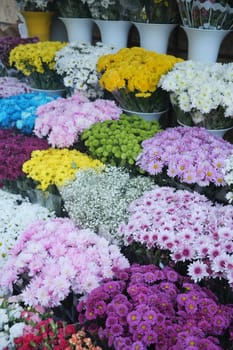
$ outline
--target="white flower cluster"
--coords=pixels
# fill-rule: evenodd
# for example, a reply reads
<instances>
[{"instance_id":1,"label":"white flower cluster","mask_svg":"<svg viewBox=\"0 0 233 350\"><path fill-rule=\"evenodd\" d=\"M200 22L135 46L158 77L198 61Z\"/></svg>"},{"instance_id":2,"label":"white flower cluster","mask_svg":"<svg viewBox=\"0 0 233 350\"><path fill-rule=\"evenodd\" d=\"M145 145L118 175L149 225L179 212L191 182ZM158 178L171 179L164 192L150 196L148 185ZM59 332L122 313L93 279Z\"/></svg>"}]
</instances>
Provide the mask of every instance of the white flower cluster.
<instances>
[{"instance_id":1,"label":"white flower cluster","mask_svg":"<svg viewBox=\"0 0 233 350\"><path fill-rule=\"evenodd\" d=\"M190 61L185 61L180 63L177 63L171 71L161 77L159 85L162 89L173 94L181 110L185 112L195 111L199 111L202 113L207 113L220 107L224 108L224 113L225 117L233 117L233 63L206 63Z\"/></svg>"},{"instance_id":2,"label":"white flower cluster","mask_svg":"<svg viewBox=\"0 0 233 350\"><path fill-rule=\"evenodd\" d=\"M6 260L8 254L10 249L13 245L15 241L23 230L30 224L34 221L41 219L45 220L53 215L49 210L37 204L32 204L28 202L28 200L22 198L20 195L12 194L2 190L0 190L0 252L0 269L1 269ZM30 212L30 215L27 214Z\"/></svg>"},{"instance_id":3,"label":"white flower cluster","mask_svg":"<svg viewBox=\"0 0 233 350\"><path fill-rule=\"evenodd\" d=\"M58 74L63 76L65 86L72 89L75 92L83 92L88 98L95 99L103 96L103 89L99 86L98 81L98 74L96 70L96 65L98 60L100 56L112 53L114 52L114 48L99 42L94 45L87 43L77 42L79 43L71 43L66 46L57 52L55 57L56 65L55 67Z\"/></svg>"},{"instance_id":4,"label":"white flower cluster","mask_svg":"<svg viewBox=\"0 0 233 350\"><path fill-rule=\"evenodd\" d=\"M141 176L130 176L129 172L120 168L108 166L103 173L90 169L77 172L76 179L65 186L59 189L64 201L64 204L70 218L79 226L92 229L98 234L103 236L113 243L120 244L122 240L117 236L117 231L119 224L127 219L128 215L128 207L131 202L142 195L146 191L151 189L154 184L152 178Z\"/></svg>"},{"instance_id":5,"label":"white flower cluster","mask_svg":"<svg viewBox=\"0 0 233 350\"><path fill-rule=\"evenodd\" d=\"M8 303L3 299L1 300L0 301L0 350L9 349L13 349L14 342L14 338L21 336L23 334L23 330L25 326L25 324L21 319L21 313L24 309L17 303Z\"/></svg>"}]
</instances>

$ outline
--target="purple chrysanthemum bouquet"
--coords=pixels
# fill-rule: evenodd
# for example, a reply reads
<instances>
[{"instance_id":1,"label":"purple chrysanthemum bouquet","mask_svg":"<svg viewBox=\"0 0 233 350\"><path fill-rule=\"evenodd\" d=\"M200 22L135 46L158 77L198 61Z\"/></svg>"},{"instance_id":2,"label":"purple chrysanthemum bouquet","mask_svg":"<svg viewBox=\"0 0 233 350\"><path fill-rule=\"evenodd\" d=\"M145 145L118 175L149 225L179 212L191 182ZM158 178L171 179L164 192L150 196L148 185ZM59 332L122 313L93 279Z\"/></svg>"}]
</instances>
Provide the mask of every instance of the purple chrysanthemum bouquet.
<instances>
[{"instance_id":1,"label":"purple chrysanthemum bouquet","mask_svg":"<svg viewBox=\"0 0 233 350\"><path fill-rule=\"evenodd\" d=\"M77 142L81 133L95 123L102 122L108 120L114 120L119 119L122 110L117 106L115 102L110 100L98 99L94 101L91 101L81 93L77 93L68 98L61 98L38 108L37 111L37 118L35 122L34 133L39 137L47 137L49 144L53 147L63 148L72 146L73 144Z\"/></svg>"},{"instance_id":2,"label":"purple chrysanthemum bouquet","mask_svg":"<svg viewBox=\"0 0 233 350\"><path fill-rule=\"evenodd\" d=\"M0 98L4 98L16 95L21 94L32 92L31 88L25 83L21 82L16 78L12 77L0 77Z\"/></svg>"},{"instance_id":3,"label":"purple chrysanthemum bouquet","mask_svg":"<svg viewBox=\"0 0 233 350\"><path fill-rule=\"evenodd\" d=\"M89 294L85 301L81 301L77 307L79 313L79 322L85 325L86 329L94 335L98 335L103 344L107 343L105 348L119 350L144 350L148 349L171 350L212 350L229 349L230 338L227 332L233 319L233 305L223 305L219 303L217 298L208 290L201 287L175 272L172 268L167 267L161 269L153 265L139 265L135 264L126 269L115 271L115 278L107 280ZM225 345L222 346L221 341L224 334Z\"/></svg>"},{"instance_id":4,"label":"purple chrysanthemum bouquet","mask_svg":"<svg viewBox=\"0 0 233 350\"><path fill-rule=\"evenodd\" d=\"M97 235L89 229L82 230L77 228L71 220L67 218L56 218L45 221L41 220L37 221L28 226L21 234L19 238L11 250L7 260L1 271L0 282L0 288L3 288L6 292L12 292L15 287L19 291L21 300L27 305L33 306L40 305L46 307L55 307L60 305L71 293L77 297L79 297L88 293L100 284L103 279L112 277L114 268L125 268L129 266L128 260L123 255L117 246L109 243L106 239Z\"/></svg>"},{"instance_id":5,"label":"purple chrysanthemum bouquet","mask_svg":"<svg viewBox=\"0 0 233 350\"><path fill-rule=\"evenodd\" d=\"M198 127L174 127L166 130L157 134L152 138L145 140L142 144L143 149L142 153L138 156L136 164L142 169L160 181L159 177L161 177L164 185L171 183L177 184L178 183L187 184L192 186L197 185L203 188L211 187L212 191L225 185L223 170L225 160L229 157L233 150L233 145L226 141L218 137L210 135L206 129Z\"/></svg>"},{"instance_id":6,"label":"purple chrysanthemum bouquet","mask_svg":"<svg viewBox=\"0 0 233 350\"><path fill-rule=\"evenodd\" d=\"M122 223L119 228L119 233L123 238L126 246L136 243L145 247L147 251L151 252L151 257L158 250L169 256L170 260L175 264L184 263L187 268L188 275L196 282L212 279L222 279L222 286L226 280L230 287L233 288L233 269L232 265L233 251L233 227L232 206L217 204L215 206L204 196L196 192L191 192L184 190L176 190L170 187L156 187L152 190L147 192L141 197L131 203L128 209L130 214L127 223Z\"/></svg>"},{"instance_id":7,"label":"purple chrysanthemum bouquet","mask_svg":"<svg viewBox=\"0 0 233 350\"><path fill-rule=\"evenodd\" d=\"M49 146L46 140L40 139L34 136L27 136L20 134L18 134L11 130L0 129L0 186L6 185L8 188L17 187L16 181L22 179L26 178L25 174L22 170L22 166L25 161L29 160L31 156L31 152L35 150L43 150L49 148Z\"/></svg>"}]
</instances>

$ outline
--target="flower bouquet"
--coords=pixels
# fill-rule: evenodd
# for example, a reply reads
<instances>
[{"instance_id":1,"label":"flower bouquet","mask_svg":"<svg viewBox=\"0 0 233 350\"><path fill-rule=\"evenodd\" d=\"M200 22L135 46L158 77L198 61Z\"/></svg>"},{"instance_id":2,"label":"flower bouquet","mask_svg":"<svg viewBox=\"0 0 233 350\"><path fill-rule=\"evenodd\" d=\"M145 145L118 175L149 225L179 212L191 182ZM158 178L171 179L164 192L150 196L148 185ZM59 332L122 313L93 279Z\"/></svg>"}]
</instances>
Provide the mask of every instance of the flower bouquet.
<instances>
[{"instance_id":1,"label":"flower bouquet","mask_svg":"<svg viewBox=\"0 0 233 350\"><path fill-rule=\"evenodd\" d=\"M62 18L91 18L91 14L87 3L89 1L85 0L57 0L56 3L59 13Z\"/></svg>"},{"instance_id":2,"label":"flower bouquet","mask_svg":"<svg viewBox=\"0 0 233 350\"><path fill-rule=\"evenodd\" d=\"M176 0L179 8L180 15L183 25L191 28L208 29L227 30L232 28L233 24L233 4L232 0L217 0L213 1L207 0Z\"/></svg>"},{"instance_id":3,"label":"flower bouquet","mask_svg":"<svg viewBox=\"0 0 233 350\"><path fill-rule=\"evenodd\" d=\"M211 135L203 128L197 127L181 127L169 128L159 133L153 137L142 142L143 151L137 158L136 164L151 175L157 177L159 174L164 184L169 178L179 182L192 185L196 184L202 187L207 187L214 184L214 188L221 187L225 185L223 168L225 161L232 153L233 145L222 139Z\"/></svg>"},{"instance_id":4,"label":"flower bouquet","mask_svg":"<svg viewBox=\"0 0 233 350\"><path fill-rule=\"evenodd\" d=\"M141 0L131 1L129 0L124 2L124 7L128 10L130 18L133 22L156 23L161 24L161 23L165 24L172 23L177 24L179 20L179 14L177 5L176 1L172 0Z\"/></svg>"},{"instance_id":5,"label":"flower bouquet","mask_svg":"<svg viewBox=\"0 0 233 350\"><path fill-rule=\"evenodd\" d=\"M123 255L117 246L109 243L105 238L98 236L90 230L86 230L78 229L70 219L66 218L53 218L49 220L39 220L28 226L14 245L8 258L1 271L0 282L0 287L12 291L14 286L18 288L21 300L27 305L35 306L38 305L51 308L58 306L72 293L78 298L89 293L93 289L99 285L104 278L112 278L115 268L125 268L129 266L128 260Z\"/></svg>"},{"instance_id":6,"label":"flower bouquet","mask_svg":"<svg viewBox=\"0 0 233 350\"><path fill-rule=\"evenodd\" d=\"M67 45L56 53L55 59L56 63L55 68L58 74L62 76L65 87L70 88L71 93L79 91L84 93L88 97L94 99L98 98L103 96L103 89L99 86L98 81L98 75L96 69L96 64L99 58L104 55L109 54L113 52L113 47L104 44L98 41L94 46L88 43L79 42L77 43L71 43Z\"/></svg>"},{"instance_id":7,"label":"flower bouquet","mask_svg":"<svg viewBox=\"0 0 233 350\"><path fill-rule=\"evenodd\" d=\"M166 267L161 269L153 265L139 265L135 264L126 269L115 271L115 277L107 280L89 294L86 299L78 304L77 308L80 313L79 320L90 333L99 338L106 349L127 350L143 350L147 349L174 350L192 350L211 349L218 350L229 349L231 342L230 332L231 328L233 306L221 304L214 294L178 274L171 268ZM222 347L222 340L226 342Z\"/></svg>"},{"instance_id":8,"label":"flower bouquet","mask_svg":"<svg viewBox=\"0 0 233 350\"><path fill-rule=\"evenodd\" d=\"M16 0L18 4L21 11L48 11L54 0Z\"/></svg>"},{"instance_id":9,"label":"flower bouquet","mask_svg":"<svg viewBox=\"0 0 233 350\"><path fill-rule=\"evenodd\" d=\"M132 48L125 48L120 50L114 54L105 55L99 58L97 65L97 70L101 75L99 82L102 87L113 94L114 97L123 109L139 112L160 112L166 110L168 106L168 98L167 93L158 86L161 76L171 70L176 63L183 60L173 56L161 54L138 47L134 47Z\"/></svg>"},{"instance_id":10,"label":"flower bouquet","mask_svg":"<svg viewBox=\"0 0 233 350\"><path fill-rule=\"evenodd\" d=\"M81 136L81 140L84 141L84 145L88 149L88 153L93 157L100 160L104 163L110 164L114 166L118 166L130 168L131 170L135 171L135 160L142 150L141 143L148 138L153 136L161 131L160 124L156 121L147 121L135 115L134 116L130 116L122 114L119 120L112 120L94 124L88 129L84 130Z\"/></svg>"},{"instance_id":11,"label":"flower bouquet","mask_svg":"<svg viewBox=\"0 0 233 350\"><path fill-rule=\"evenodd\" d=\"M183 124L190 126L196 125L205 127L208 129L225 129L233 126L233 94L232 90L233 78L233 63L204 63L192 61L184 61L186 62L177 63L170 72L162 76L159 83L159 87L170 93L172 103L177 115L177 119Z\"/></svg>"},{"instance_id":12,"label":"flower bouquet","mask_svg":"<svg viewBox=\"0 0 233 350\"><path fill-rule=\"evenodd\" d=\"M0 298L0 337L1 341L0 345L0 349L6 350L14 348L14 339L18 337L23 335L26 331L28 327L27 323L23 316L24 312L25 312L22 306L18 302L14 301L9 301L5 298Z\"/></svg>"},{"instance_id":13,"label":"flower bouquet","mask_svg":"<svg viewBox=\"0 0 233 350\"><path fill-rule=\"evenodd\" d=\"M92 1L94 0L86 0L87 3L90 10L91 15L93 19L100 20L128 20L127 14L124 9L123 1L119 0L98 0Z\"/></svg>"},{"instance_id":14,"label":"flower bouquet","mask_svg":"<svg viewBox=\"0 0 233 350\"><path fill-rule=\"evenodd\" d=\"M36 118L37 117L36 112L37 108L42 105L52 101L55 97L49 96L45 93L27 92L29 93L21 93L17 95L4 98L0 98L0 127L4 129L12 129L14 128L20 130L23 134L30 135L32 134Z\"/></svg>"},{"instance_id":15,"label":"flower bouquet","mask_svg":"<svg viewBox=\"0 0 233 350\"><path fill-rule=\"evenodd\" d=\"M34 323L26 334L25 333L19 336L14 339L14 350L21 350L28 349L26 350L40 349L44 349L71 350L69 341L73 334L75 334L77 330L77 326L73 324L68 324L65 322L59 321L55 321L51 316L48 318Z\"/></svg>"},{"instance_id":16,"label":"flower bouquet","mask_svg":"<svg viewBox=\"0 0 233 350\"><path fill-rule=\"evenodd\" d=\"M21 94L32 92L32 89L26 83L22 82L18 79L15 77L3 76L5 77L0 77L0 98L4 98Z\"/></svg>"},{"instance_id":17,"label":"flower bouquet","mask_svg":"<svg viewBox=\"0 0 233 350\"><path fill-rule=\"evenodd\" d=\"M0 129L0 187L5 186L10 190L11 188L17 192L17 180L24 179L25 175L22 170L22 166L24 162L30 159L31 153L34 150L38 150L47 149L49 146L46 140L43 140L33 136L27 136L19 134L15 134L13 131Z\"/></svg>"},{"instance_id":18,"label":"flower bouquet","mask_svg":"<svg viewBox=\"0 0 233 350\"><path fill-rule=\"evenodd\" d=\"M138 176L132 177L129 172L124 169L115 167L108 166L104 171L97 171L93 169L88 169L80 170L76 175L76 179L65 186L58 188L64 201L64 206L70 218L80 227L93 229L98 234L105 237L109 241L119 245L123 242L117 233L118 225L128 217L128 206L130 202L139 197L147 190L151 189L154 184L152 177Z\"/></svg>"},{"instance_id":19,"label":"flower bouquet","mask_svg":"<svg viewBox=\"0 0 233 350\"><path fill-rule=\"evenodd\" d=\"M76 150L70 150L66 148L60 149L49 148L45 150L36 150L31 153L31 158L25 162L22 167L23 172L30 178L38 184L37 188L43 191L49 190L49 187L54 186L58 186L65 185L69 181L73 180L77 171L81 169L90 168L102 168L105 166L98 160L94 160L86 154L80 152Z\"/></svg>"},{"instance_id":20,"label":"flower bouquet","mask_svg":"<svg viewBox=\"0 0 233 350\"><path fill-rule=\"evenodd\" d=\"M126 246L136 243L146 247L151 257L150 263L154 263L154 258L157 250L161 251L169 257L170 262L178 269L181 262L185 263L186 272L194 282L207 281L210 279L221 279L223 284L226 281L231 290L233 286L233 280L231 264L233 254L232 233L233 222L231 214L232 206L219 204L215 205L204 196L197 193L184 190L176 190L170 187L157 187L147 192L130 204L128 210L129 212L128 221L119 225L119 233L122 237Z\"/></svg>"},{"instance_id":21,"label":"flower bouquet","mask_svg":"<svg viewBox=\"0 0 233 350\"><path fill-rule=\"evenodd\" d=\"M40 138L47 138L52 147L60 148L73 146L74 147L79 144L81 134L92 125L98 123L102 123L108 120L118 120L122 111L116 106L115 102L110 100L98 99L94 101L91 101L81 93L77 93L72 96L65 98L60 98L37 109L37 118L35 123L34 134Z\"/></svg>"},{"instance_id":22,"label":"flower bouquet","mask_svg":"<svg viewBox=\"0 0 233 350\"><path fill-rule=\"evenodd\" d=\"M34 43L38 42L38 38L36 37L28 38L14 37L10 36L0 37L0 60L7 69L9 69L10 68L9 63L9 59L10 51L17 46L21 44Z\"/></svg>"},{"instance_id":23,"label":"flower bouquet","mask_svg":"<svg viewBox=\"0 0 233 350\"><path fill-rule=\"evenodd\" d=\"M10 51L9 64L13 67L22 72L29 82L32 88L51 90L64 88L62 77L57 74L55 67L55 53L67 44L57 41L43 41L45 42L32 43L21 45L19 45Z\"/></svg>"},{"instance_id":24,"label":"flower bouquet","mask_svg":"<svg viewBox=\"0 0 233 350\"><path fill-rule=\"evenodd\" d=\"M1 205L0 218L1 223L0 230L0 270L8 258L11 249L20 235L27 226L37 220L45 220L52 217L53 215L49 210L37 204L32 205L27 198L22 197L21 195L17 194L10 193L4 190L0 190L0 207ZM27 214L30 212L30 215Z\"/></svg>"}]
</instances>

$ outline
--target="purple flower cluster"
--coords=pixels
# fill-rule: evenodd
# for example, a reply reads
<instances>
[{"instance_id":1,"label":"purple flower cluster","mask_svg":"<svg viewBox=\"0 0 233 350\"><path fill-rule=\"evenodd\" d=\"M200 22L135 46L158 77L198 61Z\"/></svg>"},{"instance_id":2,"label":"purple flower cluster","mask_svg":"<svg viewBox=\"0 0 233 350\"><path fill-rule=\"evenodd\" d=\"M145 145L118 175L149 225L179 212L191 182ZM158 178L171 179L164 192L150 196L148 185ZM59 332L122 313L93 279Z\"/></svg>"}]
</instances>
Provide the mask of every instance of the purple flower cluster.
<instances>
[{"instance_id":1,"label":"purple flower cluster","mask_svg":"<svg viewBox=\"0 0 233 350\"><path fill-rule=\"evenodd\" d=\"M161 250L170 252L170 257L175 263L179 261L184 261L188 262L188 275L196 282L209 277L215 278L218 277L225 278L233 288L233 268L232 264L233 250L233 227L232 206L218 204L214 206L205 196L184 190L176 190L170 187L156 187L152 190L147 192L141 197L131 203L128 209L130 214L128 219L128 223L122 223L119 228L119 234L122 235L126 245L136 242L144 245L149 249L155 247Z\"/></svg>"},{"instance_id":2,"label":"purple flower cluster","mask_svg":"<svg viewBox=\"0 0 233 350\"><path fill-rule=\"evenodd\" d=\"M224 164L225 160L229 157L233 150L233 145L218 137L210 135L205 128L193 127L176 127L174 128L169 128L149 139L145 140L142 144L143 149L142 153L138 156L136 164L151 175L156 175L165 171L169 177L179 179L179 181L190 184L197 184L201 186L207 186L212 183L216 186L220 186L225 185L223 173Z\"/></svg>"},{"instance_id":3,"label":"purple flower cluster","mask_svg":"<svg viewBox=\"0 0 233 350\"><path fill-rule=\"evenodd\" d=\"M11 77L0 77L0 98L4 98L16 95L21 94L32 92L31 88L25 83L20 82L17 78Z\"/></svg>"},{"instance_id":4,"label":"purple flower cluster","mask_svg":"<svg viewBox=\"0 0 233 350\"><path fill-rule=\"evenodd\" d=\"M0 187L4 180L15 180L21 176L25 176L22 170L22 166L24 162L30 159L31 153L34 150L38 150L47 149L49 146L46 140L43 140L36 137L30 136L25 136L21 134L16 134L11 130L0 129Z\"/></svg>"},{"instance_id":5,"label":"purple flower cluster","mask_svg":"<svg viewBox=\"0 0 233 350\"><path fill-rule=\"evenodd\" d=\"M153 265L139 265L135 264L128 268L115 271L115 278L107 280L89 294L86 300L79 302L77 309L79 313L79 320L92 334L97 334L102 341L107 340L109 347L113 346L117 350L144 350L148 349L171 350L218 350L222 349L219 338L230 326L233 319L233 305L222 305L211 292L193 283L186 277L182 277L169 267L162 269Z\"/></svg>"},{"instance_id":6,"label":"purple flower cluster","mask_svg":"<svg viewBox=\"0 0 233 350\"><path fill-rule=\"evenodd\" d=\"M35 43L38 42L39 39L36 37L23 38L19 37L6 36L1 38L0 39L0 60L5 66L9 68L9 55L11 50L17 46L21 44L31 43Z\"/></svg>"}]
</instances>

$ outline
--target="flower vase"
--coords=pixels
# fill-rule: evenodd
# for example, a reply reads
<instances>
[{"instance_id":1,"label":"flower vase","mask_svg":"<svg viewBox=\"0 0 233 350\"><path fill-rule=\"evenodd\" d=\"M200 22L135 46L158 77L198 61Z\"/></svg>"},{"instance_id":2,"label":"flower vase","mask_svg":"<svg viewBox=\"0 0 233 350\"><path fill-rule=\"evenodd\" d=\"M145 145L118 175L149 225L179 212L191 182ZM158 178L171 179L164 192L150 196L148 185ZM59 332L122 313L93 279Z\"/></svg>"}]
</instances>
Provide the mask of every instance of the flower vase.
<instances>
[{"instance_id":1,"label":"flower vase","mask_svg":"<svg viewBox=\"0 0 233 350\"><path fill-rule=\"evenodd\" d=\"M209 132L208 133L214 136L218 136L217 137L223 138L225 134L229 131L233 129L233 125L232 127L221 129L207 129L207 128L205 129ZM177 120L178 125L185 127L192 127L183 123L178 119Z\"/></svg>"},{"instance_id":2,"label":"flower vase","mask_svg":"<svg viewBox=\"0 0 233 350\"><path fill-rule=\"evenodd\" d=\"M33 91L31 92L40 93L44 93L48 96L55 97L65 97L66 93L66 89L56 89L50 90L40 89L31 87L29 88Z\"/></svg>"},{"instance_id":3,"label":"flower vase","mask_svg":"<svg viewBox=\"0 0 233 350\"><path fill-rule=\"evenodd\" d=\"M156 112L146 113L142 112L132 111L126 109L122 109L123 112L127 115L131 116L135 116L135 115L140 117L144 119L144 120L151 121L159 121L161 117L167 114L168 110L169 109L163 110L165 111Z\"/></svg>"},{"instance_id":4,"label":"flower vase","mask_svg":"<svg viewBox=\"0 0 233 350\"><path fill-rule=\"evenodd\" d=\"M231 32L231 30L226 30L204 29L194 28L183 26L180 27L185 31L188 39L188 60L199 61L209 63L213 63L217 61L218 54L220 46L223 40L227 34Z\"/></svg>"},{"instance_id":5,"label":"flower vase","mask_svg":"<svg viewBox=\"0 0 233 350\"><path fill-rule=\"evenodd\" d=\"M70 42L80 42L91 43L92 41L92 37L93 21L89 18L67 18L59 17L59 19L64 23L67 33L69 43Z\"/></svg>"},{"instance_id":6,"label":"flower vase","mask_svg":"<svg viewBox=\"0 0 233 350\"><path fill-rule=\"evenodd\" d=\"M175 24L159 24L147 23L133 22L139 33L140 41L140 46L148 50L152 50L156 52L166 54L167 52L168 44L170 35L173 30L177 25Z\"/></svg>"},{"instance_id":7,"label":"flower vase","mask_svg":"<svg viewBox=\"0 0 233 350\"><path fill-rule=\"evenodd\" d=\"M101 38L101 42L107 45L113 46L116 50L117 51L122 48L127 47L128 37L129 30L131 26L131 22L127 21L119 20L120 21L114 20L94 20L100 31Z\"/></svg>"},{"instance_id":8,"label":"flower vase","mask_svg":"<svg viewBox=\"0 0 233 350\"><path fill-rule=\"evenodd\" d=\"M25 20L27 31L28 36L31 37L37 36L38 37L40 41L49 41L50 39L51 24L53 15L53 12L25 11L23 11L22 14Z\"/></svg>"}]
</instances>

